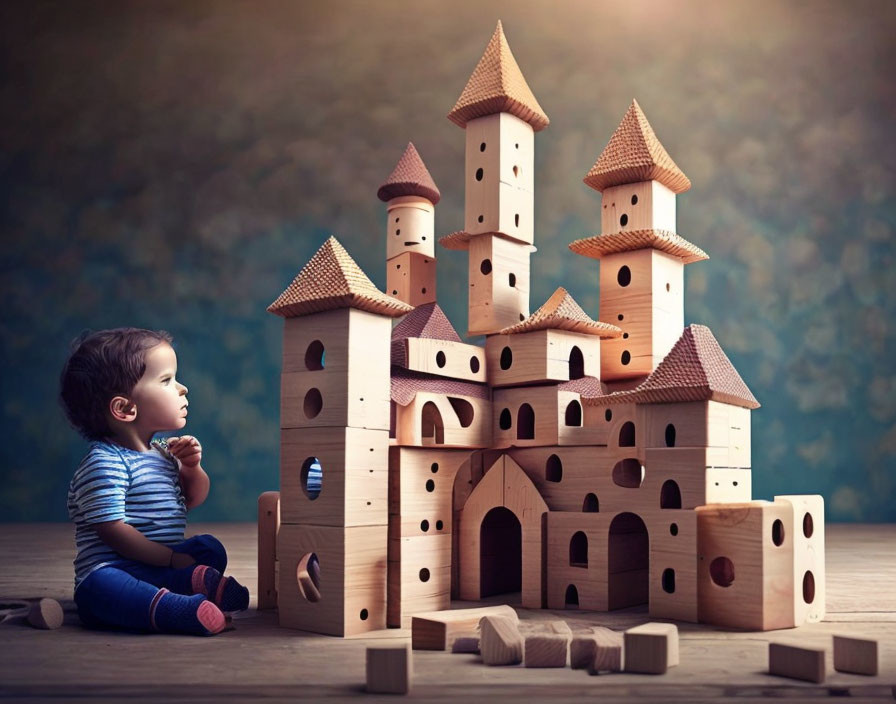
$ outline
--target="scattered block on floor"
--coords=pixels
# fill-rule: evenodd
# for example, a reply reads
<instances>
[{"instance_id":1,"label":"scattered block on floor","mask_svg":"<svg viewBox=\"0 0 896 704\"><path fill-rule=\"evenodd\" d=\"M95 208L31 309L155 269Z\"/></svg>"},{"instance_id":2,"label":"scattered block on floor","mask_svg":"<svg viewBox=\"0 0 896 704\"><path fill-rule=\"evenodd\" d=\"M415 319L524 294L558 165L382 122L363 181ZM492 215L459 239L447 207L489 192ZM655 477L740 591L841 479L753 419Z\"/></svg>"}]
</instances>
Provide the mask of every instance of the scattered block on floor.
<instances>
[{"instance_id":1,"label":"scattered block on floor","mask_svg":"<svg viewBox=\"0 0 896 704\"><path fill-rule=\"evenodd\" d=\"M366 656L366 671L367 691L371 693L404 694L410 690L412 677L412 655L410 643L399 643L389 642L371 645L367 647Z\"/></svg>"},{"instance_id":2,"label":"scattered block on floor","mask_svg":"<svg viewBox=\"0 0 896 704\"><path fill-rule=\"evenodd\" d=\"M519 618L512 607L503 605L477 608L450 610L420 613L413 616L411 625L412 635L412 647L416 650L445 650L452 639L459 635L465 635L476 629L483 616L503 616L518 624Z\"/></svg>"},{"instance_id":3,"label":"scattered block on floor","mask_svg":"<svg viewBox=\"0 0 896 704\"><path fill-rule=\"evenodd\" d=\"M625 672L653 674L664 674L668 668L679 665L679 652L678 631L676 625L650 622L630 629L624 632Z\"/></svg>"},{"instance_id":4,"label":"scattered block on floor","mask_svg":"<svg viewBox=\"0 0 896 704\"><path fill-rule=\"evenodd\" d=\"M833 664L836 671L858 674L871 675L878 675L878 642L875 640L833 635Z\"/></svg>"},{"instance_id":5,"label":"scattered block on floor","mask_svg":"<svg viewBox=\"0 0 896 704\"><path fill-rule=\"evenodd\" d=\"M541 633L526 636L524 644L524 667L532 668L566 667L568 656L569 636L561 633Z\"/></svg>"},{"instance_id":6,"label":"scattered block on floor","mask_svg":"<svg viewBox=\"0 0 896 704\"><path fill-rule=\"evenodd\" d=\"M476 634L466 634L457 636L452 643L451 652L456 654L459 653L476 654L480 653L480 637Z\"/></svg>"},{"instance_id":7,"label":"scattered block on floor","mask_svg":"<svg viewBox=\"0 0 896 704\"><path fill-rule=\"evenodd\" d=\"M512 665L519 664L523 658L524 641L516 622L505 616L485 616L480 621L480 650L483 662L489 665Z\"/></svg>"},{"instance_id":8,"label":"scattered block on floor","mask_svg":"<svg viewBox=\"0 0 896 704\"><path fill-rule=\"evenodd\" d=\"M607 628L595 627L591 636L594 643L593 656L586 666L590 675L595 675L602 671L619 672L623 670L624 634Z\"/></svg>"},{"instance_id":9,"label":"scattered block on floor","mask_svg":"<svg viewBox=\"0 0 896 704\"><path fill-rule=\"evenodd\" d=\"M824 682L826 673L825 668L825 650L821 648L814 648L778 643L769 643L769 674L818 683Z\"/></svg>"},{"instance_id":10,"label":"scattered block on floor","mask_svg":"<svg viewBox=\"0 0 896 704\"><path fill-rule=\"evenodd\" d=\"M60 603L54 599L48 598L42 598L31 606L27 616L28 623L36 628L49 630L58 628L62 626L64 619L64 613Z\"/></svg>"}]
</instances>

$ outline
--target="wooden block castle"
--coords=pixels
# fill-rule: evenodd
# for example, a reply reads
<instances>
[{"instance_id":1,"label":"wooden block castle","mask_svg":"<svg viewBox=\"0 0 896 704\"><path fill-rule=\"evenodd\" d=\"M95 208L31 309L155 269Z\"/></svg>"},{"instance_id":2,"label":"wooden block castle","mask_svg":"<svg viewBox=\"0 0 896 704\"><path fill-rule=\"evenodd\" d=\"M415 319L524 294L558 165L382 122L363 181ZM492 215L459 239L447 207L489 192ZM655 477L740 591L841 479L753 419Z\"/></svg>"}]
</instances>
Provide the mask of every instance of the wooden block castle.
<instances>
[{"instance_id":1,"label":"wooden block castle","mask_svg":"<svg viewBox=\"0 0 896 704\"><path fill-rule=\"evenodd\" d=\"M510 51L500 23L448 119L465 129L465 227L439 239L444 248L468 253L470 336L486 336L484 347L464 343L437 302L434 214L440 193L412 143L377 194L386 204L386 292L379 291L335 238L327 241L268 310L284 318L281 396L281 462L279 519L267 496L260 526L266 605L278 604L281 626L343 636L409 625L412 614L449 608L452 597L470 601L508 592L525 607L603 611L647 603L650 616L757 630L787 628L824 617L824 514L821 496L782 496L759 502L752 497L750 411L760 406L707 327L684 324L684 266L707 259L705 252L676 233L676 196L691 184L660 143L637 102L633 102L584 181L602 194L601 233L569 244L574 253L600 260L600 322L590 318L562 287L530 315L530 257L534 250L534 138L549 123Z\"/></svg>"}]
</instances>

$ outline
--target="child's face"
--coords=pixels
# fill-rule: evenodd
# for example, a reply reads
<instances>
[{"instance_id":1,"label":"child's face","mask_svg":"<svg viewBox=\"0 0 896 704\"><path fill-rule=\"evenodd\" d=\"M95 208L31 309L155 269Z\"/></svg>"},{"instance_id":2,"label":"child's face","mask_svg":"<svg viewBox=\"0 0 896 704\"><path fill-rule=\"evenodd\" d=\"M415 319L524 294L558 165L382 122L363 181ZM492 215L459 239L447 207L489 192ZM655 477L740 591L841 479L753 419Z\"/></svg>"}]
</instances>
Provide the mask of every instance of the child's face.
<instances>
[{"instance_id":1,"label":"child's face","mask_svg":"<svg viewBox=\"0 0 896 704\"><path fill-rule=\"evenodd\" d=\"M145 359L146 370L135 386L130 396L136 407L136 422L141 429L150 433L180 429L186 425L187 409L187 387L176 381L177 362L176 353L168 343L161 343L147 351Z\"/></svg>"}]
</instances>

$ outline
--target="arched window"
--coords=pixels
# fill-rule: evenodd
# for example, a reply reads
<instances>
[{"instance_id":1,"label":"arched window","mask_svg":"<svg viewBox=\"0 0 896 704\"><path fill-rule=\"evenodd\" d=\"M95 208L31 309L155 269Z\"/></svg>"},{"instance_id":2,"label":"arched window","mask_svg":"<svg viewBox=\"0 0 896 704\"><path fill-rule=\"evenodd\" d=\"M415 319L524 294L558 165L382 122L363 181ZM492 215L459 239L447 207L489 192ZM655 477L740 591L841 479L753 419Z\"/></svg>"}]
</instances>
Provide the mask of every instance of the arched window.
<instances>
[{"instance_id":1,"label":"arched window","mask_svg":"<svg viewBox=\"0 0 896 704\"><path fill-rule=\"evenodd\" d=\"M531 405L525 403L520 406L518 411L517 428L517 439L534 439L535 431L535 414Z\"/></svg>"},{"instance_id":2,"label":"arched window","mask_svg":"<svg viewBox=\"0 0 896 704\"><path fill-rule=\"evenodd\" d=\"M582 406L578 400L572 400L567 406L565 412L565 426L582 427Z\"/></svg>"},{"instance_id":3,"label":"arched window","mask_svg":"<svg viewBox=\"0 0 896 704\"><path fill-rule=\"evenodd\" d=\"M424 443L437 444L444 444L444 427L441 415L435 403L429 401L424 404L422 411L422 436Z\"/></svg>"},{"instance_id":4,"label":"arched window","mask_svg":"<svg viewBox=\"0 0 896 704\"><path fill-rule=\"evenodd\" d=\"M585 376L584 369L584 360L583 355L578 346L573 346L570 352L569 359L569 376L570 380L581 378Z\"/></svg>"},{"instance_id":5,"label":"arched window","mask_svg":"<svg viewBox=\"0 0 896 704\"><path fill-rule=\"evenodd\" d=\"M678 485L675 481L670 479L664 482L661 488L660 505L660 509L681 509L682 505L682 501L680 489Z\"/></svg>"},{"instance_id":6,"label":"arched window","mask_svg":"<svg viewBox=\"0 0 896 704\"><path fill-rule=\"evenodd\" d=\"M578 531L571 537L569 548L569 556L570 566L587 568L588 564L588 542L586 534L582 531Z\"/></svg>"},{"instance_id":7,"label":"arched window","mask_svg":"<svg viewBox=\"0 0 896 704\"><path fill-rule=\"evenodd\" d=\"M599 512L599 502L597 496L593 493L588 493L584 499L582 511L585 512Z\"/></svg>"},{"instance_id":8,"label":"arched window","mask_svg":"<svg viewBox=\"0 0 896 704\"><path fill-rule=\"evenodd\" d=\"M619 436L619 447L634 447L636 443L635 426L633 422L629 421L624 423L620 429Z\"/></svg>"}]
</instances>

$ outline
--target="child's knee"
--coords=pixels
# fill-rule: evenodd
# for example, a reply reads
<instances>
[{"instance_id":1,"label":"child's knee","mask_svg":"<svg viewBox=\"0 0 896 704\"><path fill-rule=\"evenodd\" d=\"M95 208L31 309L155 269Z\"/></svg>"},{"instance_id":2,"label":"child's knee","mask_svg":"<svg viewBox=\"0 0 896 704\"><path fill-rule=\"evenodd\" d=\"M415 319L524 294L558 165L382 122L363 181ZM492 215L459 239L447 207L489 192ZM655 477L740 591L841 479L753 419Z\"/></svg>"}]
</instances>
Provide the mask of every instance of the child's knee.
<instances>
[{"instance_id":1,"label":"child's knee","mask_svg":"<svg viewBox=\"0 0 896 704\"><path fill-rule=\"evenodd\" d=\"M190 554L201 564L204 564L214 568L221 572L225 570L227 563L227 555L226 550L222 543L211 534L204 534L192 537L196 544L196 549L190 550Z\"/></svg>"}]
</instances>

